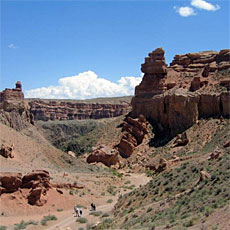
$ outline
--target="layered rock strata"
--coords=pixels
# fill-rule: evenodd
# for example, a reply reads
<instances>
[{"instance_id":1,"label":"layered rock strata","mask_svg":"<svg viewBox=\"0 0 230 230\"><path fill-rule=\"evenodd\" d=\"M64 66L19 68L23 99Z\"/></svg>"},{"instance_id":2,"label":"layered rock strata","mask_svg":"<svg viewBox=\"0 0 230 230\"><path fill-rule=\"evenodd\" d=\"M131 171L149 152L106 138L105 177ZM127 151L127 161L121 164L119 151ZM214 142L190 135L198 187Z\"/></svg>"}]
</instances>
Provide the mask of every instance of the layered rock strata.
<instances>
[{"instance_id":1,"label":"layered rock strata","mask_svg":"<svg viewBox=\"0 0 230 230\"><path fill-rule=\"evenodd\" d=\"M135 95L132 100L132 117L137 117L142 114L152 123L156 134L166 135L172 137L190 127L198 121L198 119L212 117L230 117L230 93L227 87L230 77L230 67L229 50L223 50L219 52L205 52L182 55L177 55L169 67L165 67L162 49L157 49L151 53L152 60L156 60L160 59L159 63L151 61L147 58L141 69L145 73L141 83L135 90ZM207 65L213 65L214 61L217 67L213 70L215 77L211 74L207 73L204 78L202 74ZM195 70L189 78L185 77L177 72L182 71L189 72L191 68ZM170 89L166 87L168 82L172 81L172 78L175 82L174 86ZM222 74L224 74L224 81L220 78ZM180 69L174 66L180 65ZM225 86L221 88L223 81ZM143 68L147 64L148 68ZM159 64L159 68L154 67ZM217 72L224 70L226 72Z\"/></svg>"},{"instance_id":2,"label":"layered rock strata","mask_svg":"<svg viewBox=\"0 0 230 230\"><path fill-rule=\"evenodd\" d=\"M229 58L230 56L230 52L229 48L224 50L219 51L221 52L211 51L206 51L198 53L190 53L183 55L175 55L174 59L170 65L173 69L179 72L189 72L194 73L198 72L202 69L202 74L205 78L209 73L210 72L214 72L217 70L225 70L230 68Z\"/></svg>"},{"instance_id":3,"label":"layered rock strata","mask_svg":"<svg viewBox=\"0 0 230 230\"><path fill-rule=\"evenodd\" d=\"M33 115L29 112L29 108L27 103L26 103L24 99L24 95L22 91L22 86L20 81L16 82L16 86L14 89L10 89L6 88L4 91L0 92L0 122L13 128L19 131L27 127L31 124L33 124Z\"/></svg>"},{"instance_id":4,"label":"layered rock strata","mask_svg":"<svg viewBox=\"0 0 230 230\"><path fill-rule=\"evenodd\" d=\"M123 134L123 135L117 147L120 154L123 158L127 158L131 156L133 153L136 147L142 143L145 136L148 132L147 127L147 122L144 116L142 115L141 115L136 119L134 119L130 117L127 117L123 124L123 130L122 128Z\"/></svg>"},{"instance_id":5,"label":"layered rock strata","mask_svg":"<svg viewBox=\"0 0 230 230\"><path fill-rule=\"evenodd\" d=\"M40 120L44 121L53 120L74 120L91 119L110 118L119 116L127 113L130 108L130 104L126 103L127 104L98 104L100 103L91 104L75 102L70 102L50 100L49 101L39 100L30 100L29 104L30 106L30 111L33 115L35 120Z\"/></svg>"}]
</instances>

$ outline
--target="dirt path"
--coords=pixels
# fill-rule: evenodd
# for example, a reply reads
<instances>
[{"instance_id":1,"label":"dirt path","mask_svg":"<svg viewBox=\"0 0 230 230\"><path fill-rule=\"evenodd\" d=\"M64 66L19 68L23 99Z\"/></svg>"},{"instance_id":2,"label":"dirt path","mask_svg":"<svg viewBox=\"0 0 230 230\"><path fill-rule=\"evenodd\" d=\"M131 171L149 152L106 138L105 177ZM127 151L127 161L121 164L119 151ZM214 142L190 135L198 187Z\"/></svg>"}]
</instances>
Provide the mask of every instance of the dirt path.
<instances>
[{"instance_id":1,"label":"dirt path","mask_svg":"<svg viewBox=\"0 0 230 230\"><path fill-rule=\"evenodd\" d=\"M70 216L61 220L57 223L56 223L52 225L45 229L48 230L69 230L76 229L76 227L84 227L87 225L85 224L81 224L76 222L77 218L74 213L74 212L70 210L69 213ZM149 178L144 174L130 174L130 176L126 179L130 180L131 184L135 184L136 187L147 184L149 182L150 178ZM107 213L112 211L115 204L116 204L118 198L118 194L115 198L117 198L111 203L109 203L101 204L97 206L97 211L100 211L104 213L106 212ZM88 221L88 223L97 223L98 220L99 222L99 218L94 216L90 215L90 211L89 209L87 210L83 210L83 217L87 219ZM123 194L127 193L122 189L121 188L121 193Z\"/></svg>"}]
</instances>

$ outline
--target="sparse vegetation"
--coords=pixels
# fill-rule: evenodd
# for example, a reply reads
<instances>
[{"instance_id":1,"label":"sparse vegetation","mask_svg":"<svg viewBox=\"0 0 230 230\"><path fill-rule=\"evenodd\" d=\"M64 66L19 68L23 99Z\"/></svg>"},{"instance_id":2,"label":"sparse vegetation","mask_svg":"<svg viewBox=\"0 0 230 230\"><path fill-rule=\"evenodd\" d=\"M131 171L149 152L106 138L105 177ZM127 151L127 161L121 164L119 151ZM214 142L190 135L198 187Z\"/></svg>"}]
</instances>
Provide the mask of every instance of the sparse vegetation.
<instances>
[{"instance_id":1,"label":"sparse vegetation","mask_svg":"<svg viewBox=\"0 0 230 230\"><path fill-rule=\"evenodd\" d=\"M85 223L87 223L88 220L87 219L83 217L78 217L80 218L77 218L76 222L78 222L82 224Z\"/></svg>"},{"instance_id":2,"label":"sparse vegetation","mask_svg":"<svg viewBox=\"0 0 230 230\"><path fill-rule=\"evenodd\" d=\"M98 216L102 215L102 212L100 211L94 211L89 213L91 214L89 215Z\"/></svg>"},{"instance_id":3,"label":"sparse vegetation","mask_svg":"<svg viewBox=\"0 0 230 230\"><path fill-rule=\"evenodd\" d=\"M107 203L112 203L113 201L114 200L111 199L107 200Z\"/></svg>"},{"instance_id":4,"label":"sparse vegetation","mask_svg":"<svg viewBox=\"0 0 230 230\"><path fill-rule=\"evenodd\" d=\"M6 230L8 228L5 226L0 226L0 230Z\"/></svg>"},{"instance_id":5,"label":"sparse vegetation","mask_svg":"<svg viewBox=\"0 0 230 230\"><path fill-rule=\"evenodd\" d=\"M230 200L228 185L227 181L229 181L230 169L228 162L230 161L230 156L225 151L219 159L198 161L190 159L164 172L157 174L151 173L152 180L146 185L135 189L128 194L124 194L119 200L115 207L115 223L119 223L119 228L130 229L128 228L138 229L139 227L150 228L154 223L154 226L174 226L175 229L184 229L197 224L202 219L204 220L217 210L225 206ZM226 142L226 137L230 130L222 129L208 142L200 152L189 154L193 155L206 154L213 151L218 144ZM211 175L210 179L199 180L201 171L204 171ZM161 207L160 213L154 208L158 202ZM152 203L152 205L146 209L144 207ZM168 208L167 204L170 204L170 208ZM163 146L161 150L163 153Z\"/></svg>"},{"instance_id":6,"label":"sparse vegetation","mask_svg":"<svg viewBox=\"0 0 230 230\"><path fill-rule=\"evenodd\" d=\"M15 224L14 229L15 230L27 229L25 228L29 225L38 225L38 222L31 220L27 222L26 223L23 219L19 224Z\"/></svg>"},{"instance_id":7,"label":"sparse vegetation","mask_svg":"<svg viewBox=\"0 0 230 230\"><path fill-rule=\"evenodd\" d=\"M42 223L40 224L44 226L47 225L48 220L49 221L53 221L57 220L57 217L54 215L47 215L49 216L44 216L40 223Z\"/></svg>"}]
</instances>

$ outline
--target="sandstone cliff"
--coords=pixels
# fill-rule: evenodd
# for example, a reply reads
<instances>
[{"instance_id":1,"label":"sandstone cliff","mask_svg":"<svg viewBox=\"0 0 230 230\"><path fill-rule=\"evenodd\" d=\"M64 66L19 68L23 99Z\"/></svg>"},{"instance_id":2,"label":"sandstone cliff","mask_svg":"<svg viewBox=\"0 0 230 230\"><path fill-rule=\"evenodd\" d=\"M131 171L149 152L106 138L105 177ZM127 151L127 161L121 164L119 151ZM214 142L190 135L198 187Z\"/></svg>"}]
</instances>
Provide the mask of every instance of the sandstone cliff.
<instances>
[{"instance_id":1,"label":"sandstone cliff","mask_svg":"<svg viewBox=\"0 0 230 230\"><path fill-rule=\"evenodd\" d=\"M109 104L103 103L105 104L93 103L91 104L71 101L71 102L67 101L49 100L43 100L31 99L29 102L30 107L30 111L34 116L34 120L41 120L45 121L52 120L73 120L94 119L107 118L116 117L128 113L130 106L129 102L121 104Z\"/></svg>"},{"instance_id":2,"label":"sandstone cliff","mask_svg":"<svg viewBox=\"0 0 230 230\"><path fill-rule=\"evenodd\" d=\"M22 87L21 82L18 81L16 84L16 88L12 89L8 89L8 88L1 92L0 93L0 122L13 128L19 131L25 128L31 124L33 124L33 116L34 115L30 114L28 105L25 101L24 99L24 95L22 91Z\"/></svg>"},{"instance_id":3,"label":"sandstone cliff","mask_svg":"<svg viewBox=\"0 0 230 230\"><path fill-rule=\"evenodd\" d=\"M141 68L144 75L141 84L135 88L135 95L132 100L132 116L137 117L142 114L153 124L155 136L164 136L172 137L190 127L198 121L198 119L212 117L219 117L221 116L229 118L230 114L230 94L229 90L230 74L230 50L223 50L219 52L211 52L192 53L184 55L176 55L170 67L166 67L164 56L164 50L159 48L149 54Z\"/></svg>"}]
</instances>

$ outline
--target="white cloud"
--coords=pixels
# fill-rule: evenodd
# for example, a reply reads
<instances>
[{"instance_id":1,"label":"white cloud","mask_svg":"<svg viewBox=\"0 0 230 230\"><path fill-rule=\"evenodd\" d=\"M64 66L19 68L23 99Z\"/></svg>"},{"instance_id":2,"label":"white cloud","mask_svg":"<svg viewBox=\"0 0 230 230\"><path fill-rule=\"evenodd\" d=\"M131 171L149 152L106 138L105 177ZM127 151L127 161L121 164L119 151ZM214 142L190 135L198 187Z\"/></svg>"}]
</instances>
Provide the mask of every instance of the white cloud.
<instances>
[{"instance_id":1,"label":"white cloud","mask_svg":"<svg viewBox=\"0 0 230 230\"><path fill-rule=\"evenodd\" d=\"M19 48L12 43L8 45L8 48L13 49Z\"/></svg>"},{"instance_id":2,"label":"white cloud","mask_svg":"<svg viewBox=\"0 0 230 230\"><path fill-rule=\"evenodd\" d=\"M191 3L192 6L203 10L211 11L215 11L220 9L220 6L218 5L214 5L210 3L205 1L206 0L192 0Z\"/></svg>"},{"instance_id":3,"label":"white cloud","mask_svg":"<svg viewBox=\"0 0 230 230\"><path fill-rule=\"evenodd\" d=\"M142 77L131 77L133 76L125 77L121 77L117 83L112 82L103 78L99 78L95 72L91 71L87 71L79 74L75 76L60 78L57 86L44 87L25 91L25 97L30 98L37 98L60 99L85 99L101 97L113 97L118 96L133 95L135 86L141 82Z\"/></svg>"},{"instance_id":4,"label":"white cloud","mask_svg":"<svg viewBox=\"0 0 230 230\"><path fill-rule=\"evenodd\" d=\"M196 15L195 10L194 12L193 8L189 7L185 6L187 7L178 7L180 8L174 7L174 10L175 8L177 12L180 16L185 17Z\"/></svg>"}]
</instances>

